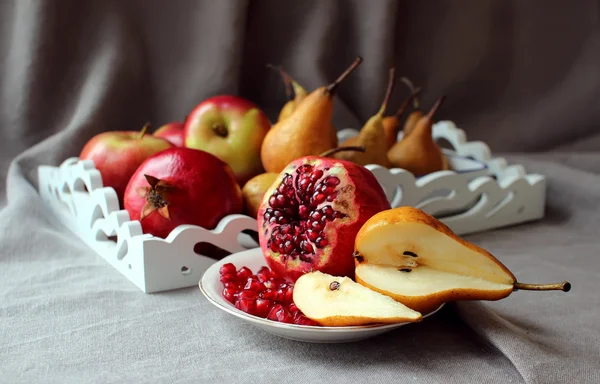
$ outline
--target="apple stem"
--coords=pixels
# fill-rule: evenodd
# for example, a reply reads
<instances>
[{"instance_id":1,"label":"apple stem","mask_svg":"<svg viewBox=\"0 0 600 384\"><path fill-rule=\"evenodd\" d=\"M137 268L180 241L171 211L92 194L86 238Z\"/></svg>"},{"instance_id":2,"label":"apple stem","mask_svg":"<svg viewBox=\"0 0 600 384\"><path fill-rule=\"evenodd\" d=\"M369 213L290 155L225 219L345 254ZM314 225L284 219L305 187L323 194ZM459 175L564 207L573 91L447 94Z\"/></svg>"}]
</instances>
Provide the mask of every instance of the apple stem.
<instances>
[{"instance_id":1,"label":"apple stem","mask_svg":"<svg viewBox=\"0 0 600 384\"><path fill-rule=\"evenodd\" d=\"M348 68L333 82L327 86L325 92L330 95L334 94L339 84L344 80L361 64L363 60L362 57L358 56Z\"/></svg>"},{"instance_id":2,"label":"apple stem","mask_svg":"<svg viewBox=\"0 0 600 384\"><path fill-rule=\"evenodd\" d=\"M401 117L405 112L410 104L417 96L421 91L422 90L421 88L417 88L414 93L409 96L409 97L405 99L399 108L394 115L398 118L402 118Z\"/></svg>"},{"instance_id":3,"label":"apple stem","mask_svg":"<svg viewBox=\"0 0 600 384\"><path fill-rule=\"evenodd\" d=\"M445 96L440 96L442 97L438 98L432 107L427 115L428 119L432 119L434 115L445 100Z\"/></svg>"},{"instance_id":4,"label":"apple stem","mask_svg":"<svg viewBox=\"0 0 600 384\"><path fill-rule=\"evenodd\" d=\"M411 80L406 77L402 77L401 80L410 90L412 95L413 95L413 108L417 110L420 106L420 104L417 95L421 92L421 88L416 88L412 82Z\"/></svg>"},{"instance_id":5,"label":"apple stem","mask_svg":"<svg viewBox=\"0 0 600 384\"><path fill-rule=\"evenodd\" d=\"M151 125L150 122L146 122L144 126L142 128L139 135L138 139L142 139L145 135L149 129Z\"/></svg>"},{"instance_id":6,"label":"apple stem","mask_svg":"<svg viewBox=\"0 0 600 384\"><path fill-rule=\"evenodd\" d=\"M572 285L566 281L565 282L552 284L530 284L515 282L513 291L522 290L537 291L541 291L558 290L566 292L570 291Z\"/></svg>"},{"instance_id":7,"label":"apple stem","mask_svg":"<svg viewBox=\"0 0 600 384\"><path fill-rule=\"evenodd\" d=\"M354 151L363 152L363 154L366 150L366 147L362 146L344 146L342 147L337 147L326 151L319 155L319 157L328 157L342 151Z\"/></svg>"},{"instance_id":8,"label":"apple stem","mask_svg":"<svg viewBox=\"0 0 600 384\"><path fill-rule=\"evenodd\" d=\"M282 67L283 66L276 66L270 63L266 65L267 67L268 68L278 72L282 78L284 82L287 100L290 101L294 99L294 96L292 88L292 81L293 81L291 77Z\"/></svg>"},{"instance_id":9,"label":"apple stem","mask_svg":"<svg viewBox=\"0 0 600 384\"><path fill-rule=\"evenodd\" d=\"M395 68L391 68L389 71L389 78L387 87L383 102L378 113L381 116L383 116L387 108L388 103L394 88L395 84Z\"/></svg>"}]
</instances>

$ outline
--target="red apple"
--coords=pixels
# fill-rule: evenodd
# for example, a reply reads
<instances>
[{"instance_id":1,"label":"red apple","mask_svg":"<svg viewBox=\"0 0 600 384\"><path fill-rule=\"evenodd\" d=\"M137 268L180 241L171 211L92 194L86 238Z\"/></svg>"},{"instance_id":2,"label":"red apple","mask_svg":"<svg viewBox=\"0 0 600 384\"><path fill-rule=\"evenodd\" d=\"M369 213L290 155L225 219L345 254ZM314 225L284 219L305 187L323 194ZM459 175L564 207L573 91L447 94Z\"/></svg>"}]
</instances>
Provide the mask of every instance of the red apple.
<instances>
[{"instance_id":1,"label":"red apple","mask_svg":"<svg viewBox=\"0 0 600 384\"><path fill-rule=\"evenodd\" d=\"M216 156L230 165L239 184L242 185L251 178L263 172L263 168L260 155L263 139L271 127L271 123L265 113L253 103L240 97L224 95L210 98L199 104L189 115L185 123L185 146L206 151Z\"/></svg>"},{"instance_id":2,"label":"red apple","mask_svg":"<svg viewBox=\"0 0 600 384\"><path fill-rule=\"evenodd\" d=\"M167 140L173 144L178 147L183 147L185 143L184 130L184 124L181 122L170 122L163 125L156 130L153 135Z\"/></svg>"},{"instance_id":3,"label":"red apple","mask_svg":"<svg viewBox=\"0 0 600 384\"><path fill-rule=\"evenodd\" d=\"M78 157L82 160L92 160L102 176L103 186L114 188L122 208L124 191L129 180L139 166L149 157L173 146L169 141L146 133L147 125L140 131L110 131L101 133L95 136L86 143Z\"/></svg>"},{"instance_id":4,"label":"red apple","mask_svg":"<svg viewBox=\"0 0 600 384\"><path fill-rule=\"evenodd\" d=\"M141 222L143 232L164 238L177 226L186 224L195 225L212 230L224 216L242 212L243 206L241 190L230 167L218 158L204 151L181 147L176 147L162 152L145 160L136 171L126 188L124 205L132 220L137 220Z\"/></svg>"}]
</instances>

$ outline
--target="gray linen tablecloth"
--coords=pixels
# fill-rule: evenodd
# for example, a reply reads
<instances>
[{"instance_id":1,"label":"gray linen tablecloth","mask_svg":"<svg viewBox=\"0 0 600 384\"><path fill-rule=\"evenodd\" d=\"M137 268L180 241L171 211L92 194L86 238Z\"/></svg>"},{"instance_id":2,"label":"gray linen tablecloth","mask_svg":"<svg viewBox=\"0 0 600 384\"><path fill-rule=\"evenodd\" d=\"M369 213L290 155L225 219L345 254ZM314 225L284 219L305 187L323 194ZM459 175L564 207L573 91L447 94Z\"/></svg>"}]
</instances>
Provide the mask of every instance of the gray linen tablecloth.
<instances>
[{"instance_id":1,"label":"gray linen tablecloth","mask_svg":"<svg viewBox=\"0 0 600 384\"><path fill-rule=\"evenodd\" d=\"M600 229L600 40L597 2L519 1L426 2L366 1L156 1L3 0L0 4L0 113L2 176L8 174L0 219L0 383L196 383L600 383ZM196 288L146 295L64 229L45 211L36 192L36 169L39 164L57 164L74 155L91 136L104 130L138 129L148 118L156 124L181 118L200 100L216 93L237 93L258 102L273 118L283 101L283 88L277 76L263 67L266 62L280 63L311 89L336 76L358 53L366 60L340 89L336 103L336 127L356 126L378 109L390 65L425 87L424 105L429 105L441 93L449 96L438 118L453 119L474 139L487 141L496 153L507 153L509 161L548 176L547 216L541 221L469 236L469 240L495 253L523 282L570 281L574 286L569 294L518 292L501 302L477 302L449 305L428 320L367 341L336 345L303 344L268 335L210 305ZM392 105L398 105L406 92L396 92Z\"/></svg>"}]
</instances>

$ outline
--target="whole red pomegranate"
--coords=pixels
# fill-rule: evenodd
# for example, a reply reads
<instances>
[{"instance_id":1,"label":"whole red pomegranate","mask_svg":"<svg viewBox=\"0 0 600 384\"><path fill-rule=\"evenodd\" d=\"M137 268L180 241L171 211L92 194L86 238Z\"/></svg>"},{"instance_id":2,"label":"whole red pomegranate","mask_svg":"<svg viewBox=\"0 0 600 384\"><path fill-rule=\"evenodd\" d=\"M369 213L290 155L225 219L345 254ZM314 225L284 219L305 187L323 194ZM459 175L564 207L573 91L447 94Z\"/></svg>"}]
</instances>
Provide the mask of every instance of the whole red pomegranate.
<instances>
[{"instance_id":1,"label":"whole red pomegranate","mask_svg":"<svg viewBox=\"0 0 600 384\"><path fill-rule=\"evenodd\" d=\"M144 232L164 239L177 226L185 224L197 225L207 229L213 229L224 216L231 214L241 213L243 207L241 190L231 169L225 162L206 152L188 148L176 147L161 152L149 158L141 164L128 183L125 193L124 205L132 220L140 220Z\"/></svg>"},{"instance_id":2,"label":"whole red pomegranate","mask_svg":"<svg viewBox=\"0 0 600 384\"><path fill-rule=\"evenodd\" d=\"M363 224L373 215L391 207L380 184L371 172L363 166L347 161L315 156L308 156L293 161L283 170L265 194L257 215L258 225L259 241L269 267L280 277L293 282L303 274L312 271L319 271L337 276L354 276L354 261L353 257L354 239Z\"/></svg>"}]
</instances>

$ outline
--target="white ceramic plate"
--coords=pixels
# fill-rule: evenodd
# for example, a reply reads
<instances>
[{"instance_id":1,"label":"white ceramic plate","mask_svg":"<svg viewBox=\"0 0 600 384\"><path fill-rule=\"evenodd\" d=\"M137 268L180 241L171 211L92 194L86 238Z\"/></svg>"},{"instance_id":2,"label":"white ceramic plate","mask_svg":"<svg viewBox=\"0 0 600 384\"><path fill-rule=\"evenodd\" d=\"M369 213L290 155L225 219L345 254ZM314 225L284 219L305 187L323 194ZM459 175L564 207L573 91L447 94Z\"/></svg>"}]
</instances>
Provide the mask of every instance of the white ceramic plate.
<instances>
[{"instance_id":1,"label":"white ceramic plate","mask_svg":"<svg viewBox=\"0 0 600 384\"><path fill-rule=\"evenodd\" d=\"M373 337L412 323L400 323L396 324L338 327L306 326L277 322L250 315L238 309L222 297L223 286L220 280L219 268L226 263L232 263L238 268L245 266L249 268L255 273L258 269L266 264L260 247L233 254L217 262L209 267L203 275L199 283L200 290L213 305L269 333L285 338L299 341L317 343L340 343L357 341ZM441 309L443 305L434 311L423 317L428 317Z\"/></svg>"}]
</instances>

